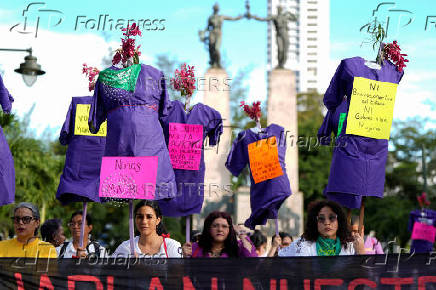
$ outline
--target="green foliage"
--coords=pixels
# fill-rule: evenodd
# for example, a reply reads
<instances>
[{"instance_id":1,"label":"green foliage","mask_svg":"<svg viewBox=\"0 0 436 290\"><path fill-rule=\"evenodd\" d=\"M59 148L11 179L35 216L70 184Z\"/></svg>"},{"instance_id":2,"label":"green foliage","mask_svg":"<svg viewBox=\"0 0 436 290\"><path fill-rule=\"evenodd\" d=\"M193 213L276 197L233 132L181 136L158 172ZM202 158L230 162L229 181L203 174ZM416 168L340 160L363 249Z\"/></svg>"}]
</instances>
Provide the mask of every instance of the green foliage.
<instances>
[{"instance_id":1,"label":"green foliage","mask_svg":"<svg viewBox=\"0 0 436 290\"><path fill-rule=\"evenodd\" d=\"M322 192L327 184L329 172L332 153L332 146L327 146L315 145L318 130L322 123L324 118L322 110L322 100L323 96L315 92L303 93L297 95L297 102L299 110L298 115L298 130L299 140L304 140L304 142L299 142L299 188L304 194L304 202L306 205L314 200L322 198ZM297 140L294 140L294 146L296 146Z\"/></svg>"}]
</instances>

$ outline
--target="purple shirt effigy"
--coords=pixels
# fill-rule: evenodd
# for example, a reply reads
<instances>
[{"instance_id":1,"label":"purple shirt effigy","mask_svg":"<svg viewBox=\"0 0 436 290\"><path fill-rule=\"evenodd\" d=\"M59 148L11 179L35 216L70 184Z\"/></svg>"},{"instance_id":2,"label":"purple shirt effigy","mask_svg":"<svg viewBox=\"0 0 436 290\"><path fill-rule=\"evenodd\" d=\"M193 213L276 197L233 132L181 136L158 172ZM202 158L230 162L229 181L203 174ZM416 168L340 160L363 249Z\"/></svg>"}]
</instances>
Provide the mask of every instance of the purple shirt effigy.
<instances>
[{"instance_id":1,"label":"purple shirt effigy","mask_svg":"<svg viewBox=\"0 0 436 290\"><path fill-rule=\"evenodd\" d=\"M436 226L436 211L429 209L425 209L421 210L414 210L410 212L408 226L408 231L412 233L415 222L419 221L420 217L426 219L431 222L433 226ZM410 250L416 253L428 253L433 251L433 245L434 243L424 240L412 239L411 247Z\"/></svg>"},{"instance_id":2,"label":"purple shirt effigy","mask_svg":"<svg viewBox=\"0 0 436 290\"><path fill-rule=\"evenodd\" d=\"M204 150L202 145L200 165L199 170L194 170L174 169L177 186L177 197L159 201L159 205L164 216L177 217L200 213L204 198L204 181L205 173ZM202 142L209 136L209 145L216 145L219 141L220 136L223 130L222 119L219 112L206 105L199 103L193 106L190 112L186 113L184 109L184 105L179 101L172 101L171 106L168 111L168 115L161 118L162 125L166 143L169 144L169 123L194 124L203 125L203 135Z\"/></svg>"},{"instance_id":3,"label":"purple shirt effigy","mask_svg":"<svg viewBox=\"0 0 436 290\"><path fill-rule=\"evenodd\" d=\"M88 96L85 97L73 97L65 121L61 130L59 140L62 145L68 145L66 155L65 164L58 188L56 197L63 205L73 202L83 202L87 201L100 202L99 193L99 183L101 163L105 148L106 137L99 136L75 135L76 108L78 104L86 104L91 105L94 97Z\"/></svg>"},{"instance_id":4,"label":"purple shirt effigy","mask_svg":"<svg viewBox=\"0 0 436 290\"><path fill-rule=\"evenodd\" d=\"M347 121L345 118L338 143L334 148L328 183L324 193L328 199L335 201L348 208L360 208L362 196L368 196L383 197L385 177L385 168L388 151L388 140L371 138L345 134ZM339 114L335 113L338 107L343 101L345 95L347 99L347 105L346 112L348 112L353 86L354 77L361 77L382 82L399 83L404 73L397 70L395 65L385 60L380 70L367 67L363 58L359 57L355 57L342 60L334 75L324 96L324 103L328 110L323 123L318 132L318 136L324 144L328 144L330 135L337 129Z\"/></svg>"},{"instance_id":5,"label":"purple shirt effigy","mask_svg":"<svg viewBox=\"0 0 436 290\"><path fill-rule=\"evenodd\" d=\"M107 132L105 152L104 156L158 156L158 161L155 200L174 197L176 193L176 188L174 172L171 165L169 155L159 118L167 115L169 103L164 76L162 72L152 66L140 64L141 68L133 91L112 87L100 81L100 76L96 83L93 104L90 111L89 126L92 133L98 132L100 126L107 118ZM113 66L108 70L119 71L120 69Z\"/></svg>"},{"instance_id":6,"label":"purple shirt effigy","mask_svg":"<svg viewBox=\"0 0 436 290\"><path fill-rule=\"evenodd\" d=\"M234 141L226 162L226 167L234 176L238 176L246 166L249 161L248 145L257 141L275 136L277 142L278 156L283 175L257 183L254 182L253 176L250 169L250 179L251 183L250 190L250 197L251 215L245 222L245 226L253 230L256 225L265 225L268 219L274 219L278 218L278 210L287 197L291 195L291 189L285 166L286 142L284 135L284 128L276 124L272 124L265 128L262 133L256 133L249 129L239 133L237 137Z\"/></svg>"},{"instance_id":7,"label":"purple shirt effigy","mask_svg":"<svg viewBox=\"0 0 436 290\"><path fill-rule=\"evenodd\" d=\"M15 199L15 175L14 162L9 146L5 137L3 133L2 127L0 125L0 206L8 204L13 203ZM0 104L4 113L10 113L14 99L4 85L4 84L2 79L0 75Z\"/></svg>"}]
</instances>

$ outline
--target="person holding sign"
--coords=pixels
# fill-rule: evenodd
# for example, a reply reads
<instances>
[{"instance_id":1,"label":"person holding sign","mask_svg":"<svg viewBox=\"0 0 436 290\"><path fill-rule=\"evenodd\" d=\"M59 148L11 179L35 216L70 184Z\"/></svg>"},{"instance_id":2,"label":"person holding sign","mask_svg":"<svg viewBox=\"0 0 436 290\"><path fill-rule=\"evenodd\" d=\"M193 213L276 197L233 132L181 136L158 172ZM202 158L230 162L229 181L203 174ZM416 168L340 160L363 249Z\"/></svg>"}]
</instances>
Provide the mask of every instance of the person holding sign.
<instances>
[{"instance_id":1,"label":"person holding sign","mask_svg":"<svg viewBox=\"0 0 436 290\"><path fill-rule=\"evenodd\" d=\"M243 257L257 257L256 248L247 236L247 233L240 228L233 225L231 216L227 213L224 212L214 211L207 216L204 222L203 230L198 243L194 243L188 242L183 245L182 251L184 257L201 258L210 257L208 258Z\"/></svg>"},{"instance_id":2,"label":"person holding sign","mask_svg":"<svg viewBox=\"0 0 436 290\"><path fill-rule=\"evenodd\" d=\"M339 204L331 201L320 201L311 204L309 207L306 225L303 235L289 246L279 250L278 255L282 257L291 256L331 256L344 255L365 254L363 238L357 233L351 235L348 228L345 214Z\"/></svg>"},{"instance_id":3,"label":"person holding sign","mask_svg":"<svg viewBox=\"0 0 436 290\"><path fill-rule=\"evenodd\" d=\"M101 126L97 134L93 134L89 131L88 122L89 113L93 98L89 96L84 97L73 97L64 123L60 133L59 142L63 145L68 145L66 154L65 165L60 180L56 196L59 201L64 205L73 202L88 202L88 201L101 202L98 193L100 168L105 148L107 127L105 121Z\"/></svg>"},{"instance_id":4,"label":"person holding sign","mask_svg":"<svg viewBox=\"0 0 436 290\"><path fill-rule=\"evenodd\" d=\"M16 237L8 240L0 241L0 258L5 257L16 257L39 258L57 258L56 248L51 243L42 241L37 237L40 224L40 216L38 208L34 204L27 202L21 202L14 208L13 215L11 218L14 224L14 229Z\"/></svg>"},{"instance_id":5,"label":"person holding sign","mask_svg":"<svg viewBox=\"0 0 436 290\"><path fill-rule=\"evenodd\" d=\"M83 218L83 211L75 211L72 215L68 226L72 235L72 242L65 242L56 248L59 258L63 258L82 257L92 256L100 258L104 258L106 255L106 249L94 240L90 240L90 233L93 228L92 220L90 215L86 214L86 218ZM84 228L83 243L83 247L80 246L80 238L82 223L85 223Z\"/></svg>"},{"instance_id":6,"label":"person holding sign","mask_svg":"<svg viewBox=\"0 0 436 290\"><path fill-rule=\"evenodd\" d=\"M245 226L253 230L256 225L265 225L268 219L277 219L280 206L291 194L291 189L285 166L286 143L284 131L284 128L275 124L271 124L264 129L260 128L260 123L257 121L258 125L254 128L248 129L239 133L237 137L234 141L226 162L226 167L234 176L238 176L248 163L250 168L250 178L251 182L250 191L250 197L251 215L245 222ZM260 117L260 101L253 104L252 109L242 103L248 115L253 119L258 121Z\"/></svg>"},{"instance_id":7,"label":"person holding sign","mask_svg":"<svg viewBox=\"0 0 436 290\"><path fill-rule=\"evenodd\" d=\"M15 198L15 175L14 162L9 146L5 137L3 131L2 127L0 125L0 164L3 166L0 166L0 206L8 204L13 203ZM7 89L4 84L2 79L0 75L0 105L4 113L9 114L12 108L12 104L14 100Z\"/></svg>"},{"instance_id":8,"label":"person holding sign","mask_svg":"<svg viewBox=\"0 0 436 290\"><path fill-rule=\"evenodd\" d=\"M398 70L394 64L388 60L384 60L380 68L367 66L367 62L362 57L355 57L342 60L324 96L324 103L328 110L323 123L318 133L319 138L330 138L331 133L340 131L338 135L341 141L341 146L335 146L333 154L328 183L325 189L324 193L329 200L333 200L350 209L361 207L362 197L367 196L383 197L385 176L385 167L387 159L389 134L392 121L394 104L397 85L403 76L404 72ZM344 96L346 100L346 110L337 113L341 104L344 104ZM342 113L346 113L346 117Z\"/></svg>"},{"instance_id":9,"label":"person holding sign","mask_svg":"<svg viewBox=\"0 0 436 290\"><path fill-rule=\"evenodd\" d=\"M140 235L134 238L135 255L139 257L170 258L181 258L181 244L177 241L171 239L167 233L162 221L162 215L157 202L148 200L142 200L135 206L134 215L136 228ZM112 255L114 257L131 257L130 241L128 239L120 244Z\"/></svg>"}]
</instances>

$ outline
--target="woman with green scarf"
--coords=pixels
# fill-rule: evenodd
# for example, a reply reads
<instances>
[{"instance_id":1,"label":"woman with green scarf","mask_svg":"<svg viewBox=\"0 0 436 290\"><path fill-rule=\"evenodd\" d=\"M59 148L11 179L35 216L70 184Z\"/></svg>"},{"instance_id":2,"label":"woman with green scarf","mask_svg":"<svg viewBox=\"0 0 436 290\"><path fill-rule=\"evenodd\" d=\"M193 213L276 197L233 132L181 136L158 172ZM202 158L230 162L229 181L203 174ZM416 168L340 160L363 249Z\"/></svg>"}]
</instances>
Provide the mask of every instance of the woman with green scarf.
<instances>
[{"instance_id":1,"label":"woman with green scarf","mask_svg":"<svg viewBox=\"0 0 436 290\"><path fill-rule=\"evenodd\" d=\"M278 256L331 256L344 255L365 254L363 238L357 233L352 235L348 229L345 215L339 204L331 201L319 201L309 205L309 209L305 231L303 235L289 246L280 250Z\"/></svg>"}]
</instances>

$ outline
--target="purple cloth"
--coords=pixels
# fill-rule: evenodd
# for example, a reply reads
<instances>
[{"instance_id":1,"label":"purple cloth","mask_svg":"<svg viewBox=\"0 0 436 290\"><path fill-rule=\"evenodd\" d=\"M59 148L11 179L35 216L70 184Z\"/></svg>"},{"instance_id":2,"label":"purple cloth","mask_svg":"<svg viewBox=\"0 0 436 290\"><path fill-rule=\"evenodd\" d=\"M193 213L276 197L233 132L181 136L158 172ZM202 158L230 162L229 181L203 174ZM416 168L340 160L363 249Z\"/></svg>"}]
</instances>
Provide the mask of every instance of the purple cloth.
<instances>
[{"instance_id":1,"label":"purple cloth","mask_svg":"<svg viewBox=\"0 0 436 290\"><path fill-rule=\"evenodd\" d=\"M256 248L248 237L245 238L249 241L252 246L251 252L246 249L243 245L242 241L238 240L238 256L241 257L257 257ZM211 254L207 253L204 253L202 248L199 247L198 243L194 242L193 244L192 242L192 258L209 258ZM220 257L221 258L227 258L229 257L227 253L222 253Z\"/></svg>"},{"instance_id":2,"label":"purple cloth","mask_svg":"<svg viewBox=\"0 0 436 290\"><path fill-rule=\"evenodd\" d=\"M199 170L192 170L174 169L177 186L177 196L172 199L160 200L159 205L164 216L177 217L200 213L204 198L204 178L205 174L204 151L202 150ZM166 143L169 144L169 123L196 124L203 126L203 141L209 136L209 145L216 145L218 142L223 130L222 119L219 112L206 105L199 103L193 106L189 113L185 113L183 104L179 101L172 101L169 110L168 115L161 118L162 125Z\"/></svg>"},{"instance_id":3,"label":"purple cloth","mask_svg":"<svg viewBox=\"0 0 436 290\"><path fill-rule=\"evenodd\" d=\"M86 97L73 97L67 113L66 119L61 130L59 140L62 145L68 145L64 169L60 179L56 197L63 205L73 202L83 202L88 201L101 202L98 194L99 188L100 168L103 154L105 149L106 137L96 136L74 135L77 104L87 104L91 105L94 97L88 96Z\"/></svg>"},{"instance_id":4,"label":"purple cloth","mask_svg":"<svg viewBox=\"0 0 436 290\"><path fill-rule=\"evenodd\" d=\"M343 124L339 145L334 148L328 183L324 193L328 199L333 200L349 208L360 208L362 196L368 196L383 197L385 177L385 168L388 150L388 140L376 139L354 135L345 135L346 119ZM318 138L329 138L332 132L336 132L339 114L335 114L336 110L342 103L345 95L347 99L347 112L348 112L354 77L361 77L384 82L399 83L404 73L399 72L393 64L386 60L380 70L372 69L366 66L364 58L358 57L342 60L324 96L324 103L328 110L323 123L318 133Z\"/></svg>"},{"instance_id":5,"label":"purple cloth","mask_svg":"<svg viewBox=\"0 0 436 290\"><path fill-rule=\"evenodd\" d=\"M106 120L108 129L106 140L105 156L158 156L158 163L155 199L173 198L176 194L176 188L174 172L171 165L169 155L159 118L167 115L169 103L164 77L162 72L151 66L141 64L141 68L134 92L109 86L97 80L94 93L94 102L90 112L89 125L91 132L97 133L102 122ZM116 70L120 69L112 66L108 69Z\"/></svg>"},{"instance_id":6,"label":"purple cloth","mask_svg":"<svg viewBox=\"0 0 436 290\"><path fill-rule=\"evenodd\" d=\"M0 206L8 204L13 203L15 199L15 175L14 162L9 146L5 137L3 133L3 130L0 125ZM4 85L4 84L2 79L0 75L0 103L2 110L6 113L10 113L12 107L12 103L14 100Z\"/></svg>"},{"instance_id":7,"label":"purple cloth","mask_svg":"<svg viewBox=\"0 0 436 290\"><path fill-rule=\"evenodd\" d=\"M255 184L250 170L250 178L251 182L250 191L250 197L251 215L245 222L245 226L253 230L256 225L265 225L268 219L274 219L278 218L278 210L287 197L291 195L291 189L285 166L286 142L284 135L284 128L275 124L271 124L260 133L256 133L249 129L239 133L237 137L234 141L230 152L227 159L226 166L229 171L235 176L239 175L249 162L248 145L262 139L266 139L275 136L277 141L279 162L284 174L278 177L260 182Z\"/></svg>"},{"instance_id":8,"label":"purple cloth","mask_svg":"<svg viewBox=\"0 0 436 290\"><path fill-rule=\"evenodd\" d=\"M415 223L415 222L419 221L420 218L428 219L430 223L434 226L436 226L436 211L429 209L423 209L422 211L420 210L412 210L409 216L408 231L411 232L413 231L413 227ZM416 253L428 253L433 251L433 243L425 240L412 240L411 247L411 252L413 251Z\"/></svg>"}]
</instances>

